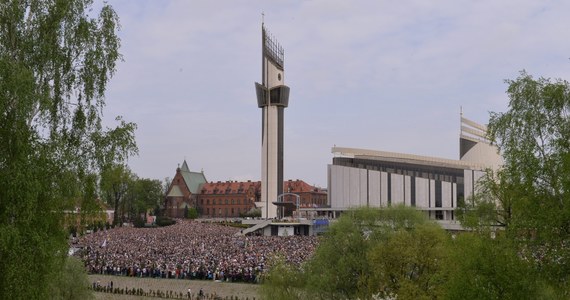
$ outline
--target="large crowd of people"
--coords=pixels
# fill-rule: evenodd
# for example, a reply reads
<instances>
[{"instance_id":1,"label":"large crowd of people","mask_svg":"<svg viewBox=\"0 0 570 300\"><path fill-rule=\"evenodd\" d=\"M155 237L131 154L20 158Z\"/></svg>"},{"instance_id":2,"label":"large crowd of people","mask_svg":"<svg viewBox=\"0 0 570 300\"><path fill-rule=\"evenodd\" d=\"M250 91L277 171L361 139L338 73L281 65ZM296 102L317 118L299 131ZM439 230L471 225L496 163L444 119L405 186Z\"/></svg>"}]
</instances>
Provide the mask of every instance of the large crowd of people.
<instances>
[{"instance_id":1,"label":"large crowd of people","mask_svg":"<svg viewBox=\"0 0 570 300\"><path fill-rule=\"evenodd\" d=\"M267 271L270 258L279 254L292 264L300 265L311 256L318 242L318 238L313 236L235 236L239 229L232 227L186 220L179 220L175 225L156 228L144 228L122 227L92 233L80 237L76 243L82 248L75 254L83 260L90 273L131 276L191 279L206 279L228 281L257 282L260 274Z\"/></svg>"}]
</instances>

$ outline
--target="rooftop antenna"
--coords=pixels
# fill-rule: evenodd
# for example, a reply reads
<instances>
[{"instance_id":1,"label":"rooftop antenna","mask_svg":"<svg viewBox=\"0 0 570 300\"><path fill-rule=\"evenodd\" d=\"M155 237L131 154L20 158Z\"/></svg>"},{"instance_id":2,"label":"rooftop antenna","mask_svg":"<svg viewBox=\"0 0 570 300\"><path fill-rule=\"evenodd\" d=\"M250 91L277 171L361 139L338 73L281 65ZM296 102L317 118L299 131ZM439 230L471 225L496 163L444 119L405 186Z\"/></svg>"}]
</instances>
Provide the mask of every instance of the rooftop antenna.
<instances>
[{"instance_id":1,"label":"rooftop antenna","mask_svg":"<svg viewBox=\"0 0 570 300\"><path fill-rule=\"evenodd\" d=\"M263 10L261 14L262 18L262 26L264 23L264 14Z\"/></svg>"}]
</instances>

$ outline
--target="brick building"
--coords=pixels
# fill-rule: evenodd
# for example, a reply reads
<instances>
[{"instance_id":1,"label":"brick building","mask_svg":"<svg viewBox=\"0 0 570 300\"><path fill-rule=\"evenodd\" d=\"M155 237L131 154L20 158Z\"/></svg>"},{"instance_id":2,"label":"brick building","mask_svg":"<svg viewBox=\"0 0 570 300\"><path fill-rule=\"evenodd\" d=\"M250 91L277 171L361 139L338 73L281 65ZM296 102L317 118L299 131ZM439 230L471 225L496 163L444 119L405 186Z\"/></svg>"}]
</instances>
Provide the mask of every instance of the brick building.
<instances>
[{"instance_id":1,"label":"brick building","mask_svg":"<svg viewBox=\"0 0 570 300\"><path fill-rule=\"evenodd\" d=\"M202 217L239 217L240 215L249 211L255 207L254 203L260 200L261 190L261 181L249 181L245 182L231 181L221 182L219 181L215 183L204 183L197 198L197 207ZM284 182L284 192L297 194L300 198L300 208L314 207L325 207L327 204L327 193L323 190L310 185L301 180L289 180ZM288 206L284 216L292 216L292 211L296 205L296 197L292 195L287 195L283 197L283 202L289 202L295 205Z\"/></svg>"},{"instance_id":2,"label":"brick building","mask_svg":"<svg viewBox=\"0 0 570 300\"><path fill-rule=\"evenodd\" d=\"M253 182L251 181L243 182L233 181L217 182L207 183L203 184L198 196L197 207L201 216L206 217L239 217L240 215L249 211L255 207L254 202L259 201L260 195L260 181Z\"/></svg>"},{"instance_id":3,"label":"brick building","mask_svg":"<svg viewBox=\"0 0 570 300\"><path fill-rule=\"evenodd\" d=\"M296 180L289 180L284 182L284 192L297 194L300 198L300 208L318 208L327 207L327 192L320 188L310 185L303 181L298 179ZM291 195L285 195L283 201L284 202L288 202L296 205L296 197ZM292 216L292 209L285 209L284 216ZM290 205L285 207L291 207Z\"/></svg>"},{"instance_id":4,"label":"brick building","mask_svg":"<svg viewBox=\"0 0 570 300\"><path fill-rule=\"evenodd\" d=\"M178 168L170 186L165 200L164 211L166 216L178 218L184 217L187 210L192 207L196 208L201 217L237 217L255 208L255 203L261 200L261 181L227 181L207 182L203 172L191 172L185 160L182 166ZM315 208L327 206L327 192L319 188L312 186L301 180L288 180L283 183L284 192L298 194L300 199L300 208ZM292 203L285 208L284 216L291 216L293 211L296 207L296 197L292 195L285 195L282 201Z\"/></svg>"},{"instance_id":5,"label":"brick building","mask_svg":"<svg viewBox=\"0 0 570 300\"><path fill-rule=\"evenodd\" d=\"M196 199L200 191L200 187L207 182L207 181L203 172L191 172L185 159L181 167L178 167L175 175L169 187L166 198L165 196L164 211L165 215L174 218L182 218L186 216L189 208L196 207Z\"/></svg>"}]
</instances>

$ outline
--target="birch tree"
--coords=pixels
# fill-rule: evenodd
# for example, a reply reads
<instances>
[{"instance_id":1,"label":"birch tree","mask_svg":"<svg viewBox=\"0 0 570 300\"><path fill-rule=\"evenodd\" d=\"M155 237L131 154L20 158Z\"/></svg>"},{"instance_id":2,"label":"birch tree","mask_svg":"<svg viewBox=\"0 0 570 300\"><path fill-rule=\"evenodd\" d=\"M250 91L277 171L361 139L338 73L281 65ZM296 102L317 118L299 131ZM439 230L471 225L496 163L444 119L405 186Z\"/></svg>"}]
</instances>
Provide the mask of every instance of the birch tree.
<instances>
[{"instance_id":1,"label":"birch tree","mask_svg":"<svg viewBox=\"0 0 570 300\"><path fill-rule=\"evenodd\" d=\"M95 195L93 174L98 174L106 156L120 161L137 152L134 134L135 125L121 120L117 128L107 129L102 126L101 117L105 102L104 96L108 81L113 75L119 58L118 16L110 6L104 5L99 12L91 12L92 0L2 0L0 4L0 299L49 299L49 285L62 269L67 251L66 236L62 221L63 212L85 195ZM113 137L112 132L122 133Z\"/></svg>"}]
</instances>

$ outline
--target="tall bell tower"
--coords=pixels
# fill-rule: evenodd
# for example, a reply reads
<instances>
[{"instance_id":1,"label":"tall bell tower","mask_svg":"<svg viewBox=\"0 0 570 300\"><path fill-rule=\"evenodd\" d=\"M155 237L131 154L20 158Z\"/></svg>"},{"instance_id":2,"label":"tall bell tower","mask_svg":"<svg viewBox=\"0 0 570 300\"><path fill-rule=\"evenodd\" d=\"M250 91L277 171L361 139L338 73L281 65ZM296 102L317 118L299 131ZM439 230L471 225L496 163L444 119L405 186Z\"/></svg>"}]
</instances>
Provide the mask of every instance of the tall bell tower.
<instances>
[{"instance_id":1,"label":"tall bell tower","mask_svg":"<svg viewBox=\"0 0 570 300\"><path fill-rule=\"evenodd\" d=\"M262 218L275 218L277 215L277 206L272 203L276 201L279 194L283 193L283 163L284 141L284 110L288 105L289 92L290 90L284 83L285 76L284 67L284 50L268 32L262 22L262 83L255 83L258 107L262 109L262 115L261 188L261 202L256 202L256 206L260 208L262 213Z\"/></svg>"}]
</instances>

